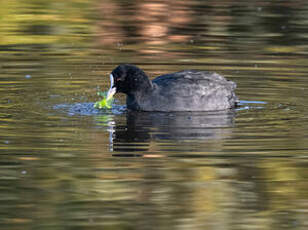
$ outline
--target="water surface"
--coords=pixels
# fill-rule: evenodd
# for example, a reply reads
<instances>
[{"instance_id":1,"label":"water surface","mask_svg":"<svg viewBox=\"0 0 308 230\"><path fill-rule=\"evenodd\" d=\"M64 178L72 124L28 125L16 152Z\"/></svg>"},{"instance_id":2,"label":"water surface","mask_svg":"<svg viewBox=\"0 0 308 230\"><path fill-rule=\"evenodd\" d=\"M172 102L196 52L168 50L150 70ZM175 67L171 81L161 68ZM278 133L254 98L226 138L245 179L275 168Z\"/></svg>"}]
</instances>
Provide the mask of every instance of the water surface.
<instances>
[{"instance_id":1,"label":"water surface","mask_svg":"<svg viewBox=\"0 0 308 230\"><path fill-rule=\"evenodd\" d=\"M0 229L239 229L307 229L308 197L307 162L308 98L307 90L308 80L308 36L306 26L308 19L308 3L304 1L181 1L115 1L111 0L29 1L12 1L0 3L0 197ZM98 111L91 107L98 98L95 92L109 89L109 74L119 63L132 63L141 67L152 78L162 74L188 69L215 71L236 82L241 106L233 111L198 113L136 113L125 111L125 98L119 94L113 109L109 111Z\"/></svg>"}]
</instances>

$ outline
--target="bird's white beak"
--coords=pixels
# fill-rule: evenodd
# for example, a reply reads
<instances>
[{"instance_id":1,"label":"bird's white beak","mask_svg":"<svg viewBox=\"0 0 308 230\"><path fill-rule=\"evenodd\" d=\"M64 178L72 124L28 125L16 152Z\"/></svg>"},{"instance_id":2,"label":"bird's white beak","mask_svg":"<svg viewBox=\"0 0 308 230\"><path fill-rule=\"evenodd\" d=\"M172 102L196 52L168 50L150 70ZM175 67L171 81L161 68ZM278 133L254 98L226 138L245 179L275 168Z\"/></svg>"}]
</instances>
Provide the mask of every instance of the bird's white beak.
<instances>
[{"instance_id":1,"label":"bird's white beak","mask_svg":"<svg viewBox=\"0 0 308 230\"><path fill-rule=\"evenodd\" d=\"M108 100L113 97L113 96L116 92L116 87L114 85L114 78L112 74L110 74L110 81L111 83L110 88L107 93L107 97L106 100Z\"/></svg>"}]
</instances>

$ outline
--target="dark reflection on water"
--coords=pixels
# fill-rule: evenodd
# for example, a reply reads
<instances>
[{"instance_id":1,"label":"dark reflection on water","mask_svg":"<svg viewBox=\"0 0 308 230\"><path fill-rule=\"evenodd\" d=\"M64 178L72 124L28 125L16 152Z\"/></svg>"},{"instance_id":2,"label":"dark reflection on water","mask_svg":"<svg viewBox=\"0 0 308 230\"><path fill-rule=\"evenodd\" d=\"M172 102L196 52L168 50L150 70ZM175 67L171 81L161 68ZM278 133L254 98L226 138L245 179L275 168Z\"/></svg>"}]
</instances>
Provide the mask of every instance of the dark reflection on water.
<instances>
[{"instance_id":1,"label":"dark reflection on water","mask_svg":"<svg viewBox=\"0 0 308 230\"><path fill-rule=\"evenodd\" d=\"M164 140L164 139L187 140L193 139L194 140L210 138L214 136L215 128L231 127L234 115L234 111L223 111L225 112L201 113L149 113L129 112L127 118L127 132L122 134L120 133L116 134L116 138L122 136L127 141L131 140L126 138L136 139L142 141L144 135L138 135L139 130L143 133L154 129L157 134L152 138ZM162 135L158 134L162 132Z\"/></svg>"},{"instance_id":2,"label":"dark reflection on water","mask_svg":"<svg viewBox=\"0 0 308 230\"><path fill-rule=\"evenodd\" d=\"M308 99L307 37L308 2L303 0L267 1L202 0L148 1L81 0L58 1L27 0L0 1L0 229L216 229L307 229L308 195L307 161ZM159 75L184 69L195 69L215 71L238 83L237 94L242 101L241 107L235 111L194 114L186 113L126 113L123 96L117 96L117 102L112 111L97 111L92 106L97 99L96 92L109 89L109 72L120 63L133 63L142 67L151 78Z\"/></svg>"},{"instance_id":3,"label":"dark reflection on water","mask_svg":"<svg viewBox=\"0 0 308 230\"><path fill-rule=\"evenodd\" d=\"M114 156L122 156L124 152L128 152L124 154L126 157L132 152L138 151L148 155L148 152L153 152L151 142L166 143L166 145L170 145L170 141L184 141L191 145L189 141L193 140L194 141L205 141L208 139L219 139L226 138L231 131L227 128L232 126L235 113L232 111L228 112L202 113L159 113L137 112L128 112L126 118L127 122L125 126L115 124L112 143L113 145L113 151L120 152L119 154L115 153ZM177 148L176 147L174 151L183 151ZM169 147L174 148L174 142Z\"/></svg>"}]
</instances>

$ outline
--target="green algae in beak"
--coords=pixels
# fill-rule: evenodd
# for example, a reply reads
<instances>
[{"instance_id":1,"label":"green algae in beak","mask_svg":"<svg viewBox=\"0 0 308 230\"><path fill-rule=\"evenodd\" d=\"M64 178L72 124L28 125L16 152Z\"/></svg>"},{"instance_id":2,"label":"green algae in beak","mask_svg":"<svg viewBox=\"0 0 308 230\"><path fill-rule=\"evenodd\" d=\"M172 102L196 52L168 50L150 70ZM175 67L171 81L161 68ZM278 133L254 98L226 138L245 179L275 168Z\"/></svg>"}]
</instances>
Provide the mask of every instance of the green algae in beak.
<instances>
[{"instance_id":1,"label":"green algae in beak","mask_svg":"<svg viewBox=\"0 0 308 230\"><path fill-rule=\"evenodd\" d=\"M100 109L111 109L112 107L112 103L114 99L112 96L107 97L107 93L105 92L98 92L99 97L100 96L103 96L103 99L99 101L97 101L94 105L95 108Z\"/></svg>"},{"instance_id":2,"label":"green algae in beak","mask_svg":"<svg viewBox=\"0 0 308 230\"><path fill-rule=\"evenodd\" d=\"M95 103L94 106L96 108L101 109L108 108L106 109L111 109L112 107L113 97L116 92L116 87L114 85L114 78L112 74L110 74L110 90L109 88L108 92L98 92L98 95L103 97L103 99L102 100Z\"/></svg>"}]
</instances>

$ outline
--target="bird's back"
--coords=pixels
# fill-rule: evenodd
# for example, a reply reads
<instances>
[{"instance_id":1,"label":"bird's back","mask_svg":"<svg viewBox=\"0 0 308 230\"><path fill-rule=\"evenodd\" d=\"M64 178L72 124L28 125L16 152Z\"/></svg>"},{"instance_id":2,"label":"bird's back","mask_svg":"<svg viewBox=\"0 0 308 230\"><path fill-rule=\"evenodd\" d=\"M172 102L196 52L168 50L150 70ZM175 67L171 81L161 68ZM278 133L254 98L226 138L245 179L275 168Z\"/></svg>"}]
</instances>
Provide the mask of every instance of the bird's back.
<instances>
[{"instance_id":1,"label":"bird's back","mask_svg":"<svg viewBox=\"0 0 308 230\"><path fill-rule=\"evenodd\" d=\"M144 103L140 103L143 110L154 111L200 111L221 110L234 107L237 101L234 91L236 87L235 83L227 80L219 74L211 72L192 70L187 70L164 75L155 78L152 82L154 88L148 100L145 98Z\"/></svg>"}]
</instances>

